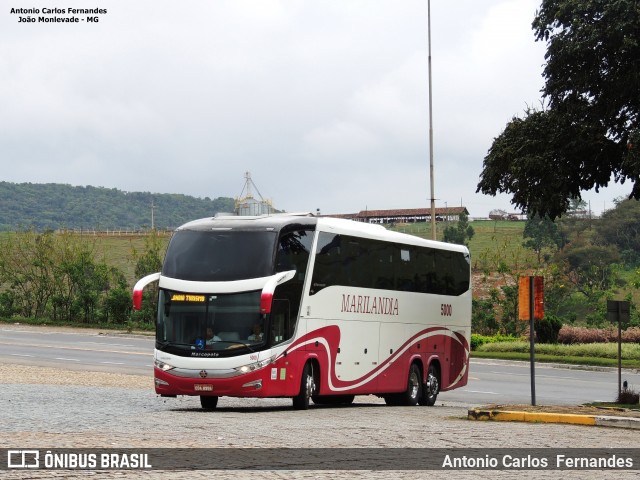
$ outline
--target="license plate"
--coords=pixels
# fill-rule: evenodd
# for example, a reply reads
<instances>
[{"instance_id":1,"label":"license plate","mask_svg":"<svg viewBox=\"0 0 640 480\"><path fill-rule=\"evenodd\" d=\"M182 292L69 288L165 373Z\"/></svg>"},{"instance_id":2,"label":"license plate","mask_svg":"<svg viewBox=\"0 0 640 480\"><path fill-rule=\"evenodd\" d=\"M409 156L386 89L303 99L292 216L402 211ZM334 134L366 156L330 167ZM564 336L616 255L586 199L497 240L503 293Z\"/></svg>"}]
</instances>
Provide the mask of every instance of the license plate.
<instances>
[{"instance_id":1,"label":"license plate","mask_svg":"<svg viewBox=\"0 0 640 480\"><path fill-rule=\"evenodd\" d=\"M195 384L194 386L194 390L197 391L211 391L213 390L213 386L209 384Z\"/></svg>"}]
</instances>

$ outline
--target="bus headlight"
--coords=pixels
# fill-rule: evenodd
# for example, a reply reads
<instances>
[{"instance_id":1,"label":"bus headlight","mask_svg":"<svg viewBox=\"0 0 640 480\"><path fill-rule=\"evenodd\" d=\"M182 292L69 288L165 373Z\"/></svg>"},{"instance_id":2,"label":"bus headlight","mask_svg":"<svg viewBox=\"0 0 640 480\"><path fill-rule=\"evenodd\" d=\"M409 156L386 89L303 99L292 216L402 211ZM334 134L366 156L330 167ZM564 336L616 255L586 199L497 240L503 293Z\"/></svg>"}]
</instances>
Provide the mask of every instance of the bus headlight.
<instances>
[{"instance_id":1,"label":"bus headlight","mask_svg":"<svg viewBox=\"0 0 640 480\"><path fill-rule=\"evenodd\" d=\"M155 366L160 369L164 371L168 371L174 369L175 367L156 359L154 362Z\"/></svg>"},{"instance_id":2,"label":"bus headlight","mask_svg":"<svg viewBox=\"0 0 640 480\"><path fill-rule=\"evenodd\" d=\"M270 358L268 359L257 362L245 365L238 367L235 368L235 370L242 374L251 372L262 368L271 363L272 359Z\"/></svg>"}]
</instances>

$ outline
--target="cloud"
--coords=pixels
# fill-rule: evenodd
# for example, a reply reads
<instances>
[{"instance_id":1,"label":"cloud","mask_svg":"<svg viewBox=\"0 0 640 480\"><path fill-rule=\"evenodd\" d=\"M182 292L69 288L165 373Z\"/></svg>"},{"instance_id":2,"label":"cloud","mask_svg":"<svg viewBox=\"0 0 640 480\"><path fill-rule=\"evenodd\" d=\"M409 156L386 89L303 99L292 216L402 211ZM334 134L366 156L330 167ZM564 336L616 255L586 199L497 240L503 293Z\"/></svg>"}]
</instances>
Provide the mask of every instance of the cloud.
<instances>
[{"instance_id":1,"label":"cloud","mask_svg":"<svg viewBox=\"0 0 640 480\"><path fill-rule=\"evenodd\" d=\"M429 202L427 3L421 0L323 0L221 0L177 4L172 0L110 0L98 25L18 24L15 15L0 14L0 163L5 181L52 182L211 197L239 195L248 170L263 195L274 200L276 207L292 211L308 210L340 213L369 208L419 207ZM534 43L530 24L539 2L532 0L454 2L432 2L433 129L437 204L458 204L461 198L474 216L486 214L494 205L510 210L507 199L474 194L486 150L513 115L539 100L544 45Z\"/></svg>"}]
</instances>

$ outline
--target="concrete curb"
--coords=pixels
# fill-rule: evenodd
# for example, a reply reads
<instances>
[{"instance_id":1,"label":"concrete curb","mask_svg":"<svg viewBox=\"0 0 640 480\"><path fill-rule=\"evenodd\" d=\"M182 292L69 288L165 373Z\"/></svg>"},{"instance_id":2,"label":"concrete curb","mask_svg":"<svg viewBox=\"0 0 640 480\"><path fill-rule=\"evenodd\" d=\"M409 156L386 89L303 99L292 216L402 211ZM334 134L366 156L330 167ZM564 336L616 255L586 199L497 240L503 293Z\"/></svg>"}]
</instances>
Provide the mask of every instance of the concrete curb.
<instances>
[{"instance_id":1,"label":"concrete curb","mask_svg":"<svg viewBox=\"0 0 640 480\"><path fill-rule=\"evenodd\" d=\"M628 417L603 416L572 414L517 411L473 409L472 409L468 411L468 419L480 421L512 421L546 423L555 423L612 427L634 429L640 429L640 418Z\"/></svg>"}]
</instances>

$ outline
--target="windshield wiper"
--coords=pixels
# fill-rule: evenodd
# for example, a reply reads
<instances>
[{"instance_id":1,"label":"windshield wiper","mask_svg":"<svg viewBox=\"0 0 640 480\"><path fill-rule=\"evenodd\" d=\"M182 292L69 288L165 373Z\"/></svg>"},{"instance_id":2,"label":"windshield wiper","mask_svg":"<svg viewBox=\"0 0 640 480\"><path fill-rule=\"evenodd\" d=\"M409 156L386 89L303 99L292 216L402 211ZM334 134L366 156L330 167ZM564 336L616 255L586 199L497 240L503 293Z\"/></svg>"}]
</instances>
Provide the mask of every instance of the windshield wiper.
<instances>
[{"instance_id":1,"label":"windshield wiper","mask_svg":"<svg viewBox=\"0 0 640 480\"><path fill-rule=\"evenodd\" d=\"M231 345L227 347L227 349L232 348L238 348L238 346L243 346L247 348L252 352L256 352L251 346L251 344L245 342L237 341L226 341L226 343L230 343Z\"/></svg>"},{"instance_id":2,"label":"windshield wiper","mask_svg":"<svg viewBox=\"0 0 640 480\"><path fill-rule=\"evenodd\" d=\"M157 341L158 345L162 348L170 346L177 347L189 347L193 346L192 344L184 343L177 343L169 341Z\"/></svg>"}]
</instances>

